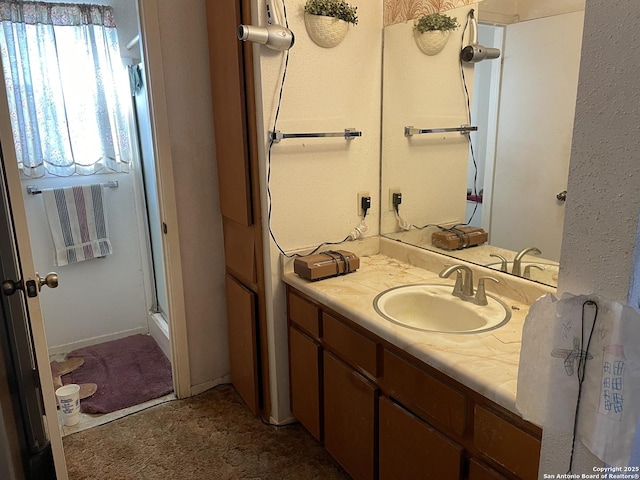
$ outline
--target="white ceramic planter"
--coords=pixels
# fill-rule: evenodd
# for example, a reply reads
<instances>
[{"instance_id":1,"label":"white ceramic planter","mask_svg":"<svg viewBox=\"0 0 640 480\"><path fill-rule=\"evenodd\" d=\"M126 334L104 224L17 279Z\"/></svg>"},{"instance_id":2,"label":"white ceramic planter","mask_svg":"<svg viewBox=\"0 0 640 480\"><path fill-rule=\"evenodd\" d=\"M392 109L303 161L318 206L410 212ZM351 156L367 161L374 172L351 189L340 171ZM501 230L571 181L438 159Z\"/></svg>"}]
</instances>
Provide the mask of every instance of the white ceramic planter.
<instances>
[{"instance_id":1,"label":"white ceramic planter","mask_svg":"<svg viewBox=\"0 0 640 480\"><path fill-rule=\"evenodd\" d=\"M434 31L427 31L423 33L418 32L418 30L414 30L414 38L417 45L421 52L427 55L435 55L443 49L447 42L449 37L450 31L442 31L438 30Z\"/></svg>"},{"instance_id":2,"label":"white ceramic planter","mask_svg":"<svg viewBox=\"0 0 640 480\"><path fill-rule=\"evenodd\" d=\"M332 17L322 16L305 13L304 17L306 29L314 43L324 48L332 48L339 44L345 37L348 31L349 26L348 22Z\"/></svg>"}]
</instances>

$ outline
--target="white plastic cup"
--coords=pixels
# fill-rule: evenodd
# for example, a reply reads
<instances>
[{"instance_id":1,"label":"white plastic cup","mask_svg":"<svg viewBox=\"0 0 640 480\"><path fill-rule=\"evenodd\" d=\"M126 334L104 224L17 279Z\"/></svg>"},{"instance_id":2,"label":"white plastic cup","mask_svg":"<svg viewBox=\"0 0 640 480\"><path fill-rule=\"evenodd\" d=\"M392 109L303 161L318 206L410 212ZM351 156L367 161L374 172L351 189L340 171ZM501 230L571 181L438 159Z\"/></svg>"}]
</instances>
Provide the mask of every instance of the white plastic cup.
<instances>
[{"instance_id":1,"label":"white plastic cup","mask_svg":"<svg viewBox=\"0 0 640 480\"><path fill-rule=\"evenodd\" d=\"M60 410L62 412L63 424L67 426L72 426L77 424L80 419L80 400L79 396L80 386L76 384L69 384L58 388L55 392Z\"/></svg>"}]
</instances>

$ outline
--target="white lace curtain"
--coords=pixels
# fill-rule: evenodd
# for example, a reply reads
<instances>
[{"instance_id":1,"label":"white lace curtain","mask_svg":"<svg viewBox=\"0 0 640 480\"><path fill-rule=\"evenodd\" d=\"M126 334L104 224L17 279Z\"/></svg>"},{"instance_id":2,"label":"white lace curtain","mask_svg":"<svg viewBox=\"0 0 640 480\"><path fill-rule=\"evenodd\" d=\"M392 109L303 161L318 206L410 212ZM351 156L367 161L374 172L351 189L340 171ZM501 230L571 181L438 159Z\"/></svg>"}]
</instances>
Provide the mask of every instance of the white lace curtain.
<instances>
[{"instance_id":1,"label":"white lace curtain","mask_svg":"<svg viewBox=\"0 0 640 480\"><path fill-rule=\"evenodd\" d=\"M116 30L111 6L59 4L32 2L0 1L0 50L9 104L14 141L20 168L25 176L40 177L48 173L56 176L85 175L108 171L128 172L131 156L131 148L128 123L130 104L128 97L128 78L120 57Z\"/></svg>"}]
</instances>

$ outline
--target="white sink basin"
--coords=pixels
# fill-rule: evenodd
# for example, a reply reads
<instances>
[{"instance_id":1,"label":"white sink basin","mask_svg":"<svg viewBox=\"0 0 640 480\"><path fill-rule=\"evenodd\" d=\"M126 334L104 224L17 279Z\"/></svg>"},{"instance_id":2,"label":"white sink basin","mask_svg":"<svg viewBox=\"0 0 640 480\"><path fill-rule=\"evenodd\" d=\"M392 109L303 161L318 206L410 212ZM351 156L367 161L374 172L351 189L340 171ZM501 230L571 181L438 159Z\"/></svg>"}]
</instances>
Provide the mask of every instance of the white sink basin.
<instances>
[{"instance_id":1,"label":"white sink basin","mask_svg":"<svg viewBox=\"0 0 640 480\"><path fill-rule=\"evenodd\" d=\"M451 294L453 289L452 285L432 284L417 284L392 288L381 293L374 298L374 308L383 317L389 321L411 329L434 332L449 333L478 333L497 328L505 324L511 318L511 312L504 303L491 295L487 294L488 306L479 306L456 297Z\"/></svg>"}]
</instances>

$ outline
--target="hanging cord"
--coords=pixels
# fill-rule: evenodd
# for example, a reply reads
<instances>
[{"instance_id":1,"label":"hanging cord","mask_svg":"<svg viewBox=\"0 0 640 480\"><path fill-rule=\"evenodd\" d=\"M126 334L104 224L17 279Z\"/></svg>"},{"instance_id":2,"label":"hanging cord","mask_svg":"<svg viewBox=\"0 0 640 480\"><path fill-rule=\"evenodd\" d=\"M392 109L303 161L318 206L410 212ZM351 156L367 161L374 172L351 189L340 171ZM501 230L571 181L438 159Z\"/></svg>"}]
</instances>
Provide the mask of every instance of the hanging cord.
<instances>
[{"instance_id":1,"label":"hanging cord","mask_svg":"<svg viewBox=\"0 0 640 480\"><path fill-rule=\"evenodd\" d=\"M408 222L407 222L400 216L399 209L399 205L394 205L394 211L396 219L398 223L398 225L401 229L407 231L409 230L414 226Z\"/></svg>"},{"instance_id":2,"label":"hanging cord","mask_svg":"<svg viewBox=\"0 0 640 480\"><path fill-rule=\"evenodd\" d=\"M468 123L471 126L471 114L470 97L468 89L462 60L460 59L459 61L462 83L464 90L466 101L466 107ZM478 172L478 168L476 160L470 131L467 135L472 160L474 168L473 193L477 198L478 195L477 186ZM468 14L461 38L461 42L460 51L464 46L464 35L469 25L469 14ZM479 204L476 202L472 213L468 221L464 224L459 225L469 225L473 219L476 213Z\"/></svg>"},{"instance_id":3,"label":"hanging cord","mask_svg":"<svg viewBox=\"0 0 640 480\"><path fill-rule=\"evenodd\" d=\"M579 410L582 393L582 389L585 373L586 363L588 359L590 346L598 314L598 307L597 303L591 300L587 300L582 304L581 325L581 340L580 347L581 351L579 352L577 372L578 382L578 394L576 404L576 409L574 419L569 468L566 474L572 474L574 455L577 428L579 415ZM593 306L595 310L594 316L587 342L586 348L584 348L585 324L585 306Z\"/></svg>"},{"instance_id":4,"label":"hanging cord","mask_svg":"<svg viewBox=\"0 0 640 480\"><path fill-rule=\"evenodd\" d=\"M329 245L338 245L348 240L354 240L358 238L368 231L368 227L364 221L365 213L360 224L348 235L342 241L330 242L323 242L308 253L303 255L298 253L291 254L287 254L278 242L273 231L271 223L272 215L272 197L270 185L272 156L272 148L276 138L270 137L267 152L267 168L266 185L267 201L268 205L267 210L267 221L269 234L274 243L281 254L288 258L299 257L315 253L323 247ZM283 94L288 67L290 50L285 50L284 65L278 96L277 106L274 118L272 131L276 132L282 101ZM285 0L282 0L283 11L285 22L285 26L288 30L289 26Z\"/></svg>"}]
</instances>

